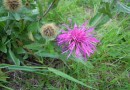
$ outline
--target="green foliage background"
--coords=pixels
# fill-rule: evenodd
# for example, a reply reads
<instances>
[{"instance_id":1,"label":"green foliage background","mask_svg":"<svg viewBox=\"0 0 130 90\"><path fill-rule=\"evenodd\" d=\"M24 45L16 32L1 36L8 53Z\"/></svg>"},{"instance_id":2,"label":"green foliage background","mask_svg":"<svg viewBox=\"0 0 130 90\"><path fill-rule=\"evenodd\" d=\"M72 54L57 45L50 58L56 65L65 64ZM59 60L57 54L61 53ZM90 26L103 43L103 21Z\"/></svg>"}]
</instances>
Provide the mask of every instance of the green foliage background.
<instances>
[{"instance_id":1,"label":"green foliage background","mask_svg":"<svg viewBox=\"0 0 130 90\"><path fill-rule=\"evenodd\" d=\"M88 89L93 90L93 89L102 90L130 90L130 60L129 62L130 56L130 5L129 0L68 0L28 0L29 7L26 6L27 0L22 0L23 5L22 9L17 12L11 12L5 9L3 5L2 0L0 0L0 59L1 57L0 64L0 84L1 88L11 90L13 89L16 90L20 89L25 90L31 89L30 90L36 89L41 90L47 89L64 90L84 90ZM89 58L87 62L81 60L70 56L69 60L66 59L66 55L61 54L61 52L55 41L51 41L46 45L45 39L41 36L39 31L42 25L47 23L52 22L56 23L61 29L65 27L61 25L65 23L70 25L70 20L72 20L72 24L76 23L80 25L87 20L89 21L89 26L97 27L95 29L98 38L101 42L97 46L97 50L94 55ZM11 80L7 79L12 77L10 77L10 73L16 74L16 78ZM32 86L32 83L28 80L33 80L38 82L36 85ZM20 84L23 82L25 83L17 88L15 87L16 82ZM13 88L11 84L11 83L14 83ZM22 80L20 79L26 77Z\"/></svg>"}]
</instances>

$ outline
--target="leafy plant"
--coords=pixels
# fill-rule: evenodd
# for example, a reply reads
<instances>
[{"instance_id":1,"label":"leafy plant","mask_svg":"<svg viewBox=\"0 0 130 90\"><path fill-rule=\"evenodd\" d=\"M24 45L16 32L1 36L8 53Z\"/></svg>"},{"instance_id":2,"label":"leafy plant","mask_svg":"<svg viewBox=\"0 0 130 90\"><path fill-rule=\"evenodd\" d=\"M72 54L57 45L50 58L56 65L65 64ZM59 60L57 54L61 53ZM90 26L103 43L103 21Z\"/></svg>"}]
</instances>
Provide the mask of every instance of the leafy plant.
<instances>
[{"instance_id":1,"label":"leafy plant","mask_svg":"<svg viewBox=\"0 0 130 90\"><path fill-rule=\"evenodd\" d=\"M10 1L8 0L0 0L0 55L1 61L0 59L0 87L10 90L13 90L4 84L8 84L8 77L7 73L15 71L22 71L26 73L34 73L42 77L45 77L46 81L41 81L48 85L49 89L58 89L51 85L50 84L51 80L55 77L54 81L58 83L58 82L63 83L58 88L64 89L66 90L71 89L75 90L80 89L84 90L89 89L110 89L129 88L129 70L130 64L129 60L130 56L130 47L129 26L130 20L129 16L130 10L128 2L115 0L54 0L22 0L22 6L15 10L12 6L11 9L4 6L8 4L3 4L3 1ZM60 49L56 43L55 38L51 39L44 38L41 34L41 28L47 23L54 22L59 29L64 29L61 24L69 23L71 28L74 23L80 24L84 22L85 20L89 20L89 27L91 26L95 27L95 31L94 35L100 39L100 43L98 45L97 51L93 56L89 58L87 62L82 61L81 58L76 58L72 55L67 61L66 54L62 54ZM57 64L57 60L61 61L64 64ZM48 32L44 32L49 36L54 34L48 34ZM3 72L1 69L6 69L7 71ZM31 77L25 76L29 79ZM54 30L56 28L50 28ZM49 63L47 65L44 63Z\"/></svg>"}]
</instances>

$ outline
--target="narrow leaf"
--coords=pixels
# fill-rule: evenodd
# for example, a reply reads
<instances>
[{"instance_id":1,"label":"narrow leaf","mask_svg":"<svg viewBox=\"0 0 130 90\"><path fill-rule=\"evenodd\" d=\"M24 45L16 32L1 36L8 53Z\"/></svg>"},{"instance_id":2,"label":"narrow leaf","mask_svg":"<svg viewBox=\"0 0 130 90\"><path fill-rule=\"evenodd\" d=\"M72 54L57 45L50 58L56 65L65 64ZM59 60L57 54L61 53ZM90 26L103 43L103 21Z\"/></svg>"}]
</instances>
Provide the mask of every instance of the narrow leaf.
<instances>
[{"instance_id":1,"label":"narrow leaf","mask_svg":"<svg viewBox=\"0 0 130 90\"><path fill-rule=\"evenodd\" d=\"M94 89L96 89L92 87L87 85L88 84L85 84L82 82L64 73L60 71L53 68L49 68L47 69L53 73L55 73L55 74L67 79L74 82L89 88Z\"/></svg>"},{"instance_id":2,"label":"narrow leaf","mask_svg":"<svg viewBox=\"0 0 130 90\"><path fill-rule=\"evenodd\" d=\"M6 17L0 17L0 22L5 21L8 19L8 16L4 16Z\"/></svg>"},{"instance_id":3,"label":"narrow leaf","mask_svg":"<svg viewBox=\"0 0 130 90\"><path fill-rule=\"evenodd\" d=\"M0 64L0 68L5 68L10 66L11 65L5 64Z\"/></svg>"},{"instance_id":4,"label":"narrow leaf","mask_svg":"<svg viewBox=\"0 0 130 90\"><path fill-rule=\"evenodd\" d=\"M0 84L0 87L6 88L3 90L15 90L9 87L3 86L5 85Z\"/></svg>"},{"instance_id":5,"label":"narrow leaf","mask_svg":"<svg viewBox=\"0 0 130 90\"><path fill-rule=\"evenodd\" d=\"M12 66L14 65L10 66L7 68L14 70L19 70L32 72L37 71L36 69L26 66Z\"/></svg>"},{"instance_id":6,"label":"narrow leaf","mask_svg":"<svg viewBox=\"0 0 130 90\"><path fill-rule=\"evenodd\" d=\"M24 47L29 49L36 50L40 50L42 48L43 44L37 43L33 43L31 44L25 45Z\"/></svg>"},{"instance_id":7,"label":"narrow leaf","mask_svg":"<svg viewBox=\"0 0 130 90\"><path fill-rule=\"evenodd\" d=\"M102 13L97 13L90 21L90 23L89 21L90 26L94 26L98 25L100 20L102 19L103 15Z\"/></svg>"},{"instance_id":8,"label":"narrow leaf","mask_svg":"<svg viewBox=\"0 0 130 90\"><path fill-rule=\"evenodd\" d=\"M117 9L119 12L130 13L130 7L129 7L126 5L120 2L117 2Z\"/></svg>"},{"instance_id":9,"label":"narrow leaf","mask_svg":"<svg viewBox=\"0 0 130 90\"><path fill-rule=\"evenodd\" d=\"M20 65L20 60L17 58L16 57L14 53L10 50L9 49L9 53L10 57L15 64L16 65Z\"/></svg>"},{"instance_id":10,"label":"narrow leaf","mask_svg":"<svg viewBox=\"0 0 130 90\"><path fill-rule=\"evenodd\" d=\"M59 58L59 55L57 54L53 54L45 52L39 52L35 53L35 54L42 57L46 57L55 58Z\"/></svg>"}]
</instances>

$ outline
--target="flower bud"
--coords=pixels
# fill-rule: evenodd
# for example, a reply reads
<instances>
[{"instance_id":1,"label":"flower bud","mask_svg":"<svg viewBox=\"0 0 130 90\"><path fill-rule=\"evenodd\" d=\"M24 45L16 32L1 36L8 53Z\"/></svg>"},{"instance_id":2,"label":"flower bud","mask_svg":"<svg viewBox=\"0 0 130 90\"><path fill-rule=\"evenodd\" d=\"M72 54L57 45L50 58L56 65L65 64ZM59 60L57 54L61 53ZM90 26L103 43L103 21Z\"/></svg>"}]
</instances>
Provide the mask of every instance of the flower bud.
<instances>
[{"instance_id":1,"label":"flower bud","mask_svg":"<svg viewBox=\"0 0 130 90\"><path fill-rule=\"evenodd\" d=\"M22 0L3 0L3 4L7 10L12 11L18 11L22 6Z\"/></svg>"},{"instance_id":2,"label":"flower bud","mask_svg":"<svg viewBox=\"0 0 130 90\"><path fill-rule=\"evenodd\" d=\"M40 31L42 36L46 39L52 40L55 39L56 35L57 37L58 31L58 27L53 23L48 23L50 24L46 24L42 26Z\"/></svg>"}]
</instances>

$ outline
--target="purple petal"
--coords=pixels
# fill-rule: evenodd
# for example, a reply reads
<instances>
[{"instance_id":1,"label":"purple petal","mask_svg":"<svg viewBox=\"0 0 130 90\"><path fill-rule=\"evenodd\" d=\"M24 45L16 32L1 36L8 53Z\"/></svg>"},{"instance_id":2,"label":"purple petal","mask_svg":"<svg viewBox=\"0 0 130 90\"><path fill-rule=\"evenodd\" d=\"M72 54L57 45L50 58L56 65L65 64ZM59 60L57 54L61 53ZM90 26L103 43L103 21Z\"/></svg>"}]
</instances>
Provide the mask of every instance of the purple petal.
<instances>
[{"instance_id":1,"label":"purple petal","mask_svg":"<svg viewBox=\"0 0 130 90\"><path fill-rule=\"evenodd\" d=\"M100 41L93 37L88 38L90 39L90 41L95 43L100 42Z\"/></svg>"},{"instance_id":2,"label":"purple petal","mask_svg":"<svg viewBox=\"0 0 130 90\"><path fill-rule=\"evenodd\" d=\"M76 50L76 56L79 57L80 53L81 55L79 47L77 45Z\"/></svg>"},{"instance_id":3,"label":"purple petal","mask_svg":"<svg viewBox=\"0 0 130 90\"><path fill-rule=\"evenodd\" d=\"M69 58L72 53L75 46L75 45L74 41L70 46L69 44L69 48L70 52L68 56L67 55L67 60Z\"/></svg>"},{"instance_id":4,"label":"purple petal","mask_svg":"<svg viewBox=\"0 0 130 90\"><path fill-rule=\"evenodd\" d=\"M74 29L79 27L77 25L77 24L75 22Z\"/></svg>"},{"instance_id":5,"label":"purple petal","mask_svg":"<svg viewBox=\"0 0 130 90\"><path fill-rule=\"evenodd\" d=\"M75 42L72 42L69 46L68 48L72 51L73 50L75 46Z\"/></svg>"},{"instance_id":6,"label":"purple petal","mask_svg":"<svg viewBox=\"0 0 130 90\"><path fill-rule=\"evenodd\" d=\"M94 29L94 27L89 28L86 32L87 33L89 33L93 31Z\"/></svg>"}]
</instances>

